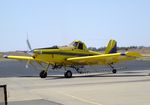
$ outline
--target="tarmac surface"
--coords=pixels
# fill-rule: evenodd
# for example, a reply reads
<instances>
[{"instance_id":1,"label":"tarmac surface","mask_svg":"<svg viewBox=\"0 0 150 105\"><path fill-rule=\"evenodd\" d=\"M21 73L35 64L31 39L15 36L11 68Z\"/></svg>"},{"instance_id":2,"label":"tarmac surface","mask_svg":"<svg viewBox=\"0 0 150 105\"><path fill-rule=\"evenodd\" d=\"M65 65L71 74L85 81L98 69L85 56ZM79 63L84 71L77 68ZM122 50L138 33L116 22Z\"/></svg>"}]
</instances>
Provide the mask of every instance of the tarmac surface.
<instances>
[{"instance_id":1,"label":"tarmac surface","mask_svg":"<svg viewBox=\"0 0 150 105\"><path fill-rule=\"evenodd\" d=\"M90 68L87 70L95 70L97 69L103 72L98 73L74 74L73 78L67 79L63 77L62 72L49 72L49 76L45 79L38 78L39 71L33 70L33 68L29 68L32 70L24 70L24 63L10 62L0 62L0 84L7 84L8 98L8 105L65 105L150 105L150 61L137 61L116 65L115 64L116 69L119 66L123 68L119 70L117 74L113 74L109 71L105 71L109 68L101 67ZM101 69L106 69L102 70Z\"/></svg>"}]
</instances>

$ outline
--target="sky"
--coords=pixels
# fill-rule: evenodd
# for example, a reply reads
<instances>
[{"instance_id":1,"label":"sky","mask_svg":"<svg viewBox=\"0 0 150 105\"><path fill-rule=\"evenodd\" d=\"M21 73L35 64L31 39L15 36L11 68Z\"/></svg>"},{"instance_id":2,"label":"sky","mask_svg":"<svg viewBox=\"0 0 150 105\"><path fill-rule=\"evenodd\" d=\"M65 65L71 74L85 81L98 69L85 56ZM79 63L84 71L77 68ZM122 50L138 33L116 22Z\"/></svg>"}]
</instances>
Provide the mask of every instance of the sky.
<instances>
[{"instance_id":1,"label":"sky","mask_svg":"<svg viewBox=\"0 0 150 105\"><path fill-rule=\"evenodd\" d=\"M28 31L28 37L30 41L32 48L47 47L55 45L67 45L74 40L80 40L86 43L87 47L98 47L96 48L102 47L106 45L110 39L114 39L118 42L118 46L133 46L131 45L140 46L150 46L150 0L0 0L0 51L7 51L24 50L28 49L26 42L27 36Z\"/></svg>"}]
</instances>

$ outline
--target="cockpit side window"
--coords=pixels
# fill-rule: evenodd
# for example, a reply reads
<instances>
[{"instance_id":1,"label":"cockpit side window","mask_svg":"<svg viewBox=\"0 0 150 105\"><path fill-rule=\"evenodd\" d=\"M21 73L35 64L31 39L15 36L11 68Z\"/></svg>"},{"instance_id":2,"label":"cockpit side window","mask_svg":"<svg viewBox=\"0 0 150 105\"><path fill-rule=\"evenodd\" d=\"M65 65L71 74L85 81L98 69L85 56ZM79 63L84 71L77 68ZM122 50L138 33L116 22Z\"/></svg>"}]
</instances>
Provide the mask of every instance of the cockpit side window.
<instances>
[{"instance_id":1,"label":"cockpit side window","mask_svg":"<svg viewBox=\"0 0 150 105\"><path fill-rule=\"evenodd\" d=\"M79 43L78 48L79 49L83 50L83 43Z\"/></svg>"},{"instance_id":2,"label":"cockpit side window","mask_svg":"<svg viewBox=\"0 0 150 105\"><path fill-rule=\"evenodd\" d=\"M73 45L75 47L79 46L78 45L78 42L74 42Z\"/></svg>"},{"instance_id":3,"label":"cockpit side window","mask_svg":"<svg viewBox=\"0 0 150 105\"><path fill-rule=\"evenodd\" d=\"M71 43L70 46L72 46L78 49L83 50L84 48L84 43L80 42L76 41L78 42L75 41Z\"/></svg>"}]
</instances>

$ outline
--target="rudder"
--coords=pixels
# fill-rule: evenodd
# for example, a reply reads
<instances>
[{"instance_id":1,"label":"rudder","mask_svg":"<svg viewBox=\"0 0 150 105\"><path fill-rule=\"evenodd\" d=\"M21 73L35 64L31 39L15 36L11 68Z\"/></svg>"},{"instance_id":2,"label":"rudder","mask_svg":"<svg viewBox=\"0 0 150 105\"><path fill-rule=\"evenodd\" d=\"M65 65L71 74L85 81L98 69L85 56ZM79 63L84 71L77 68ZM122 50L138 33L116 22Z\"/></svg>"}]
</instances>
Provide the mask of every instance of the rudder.
<instances>
[{"instance_id":1,"label":"rudder","mask_svg":"<svg viewBox=\"0 0 150 105\"><path fill-rule=\"evenodd\" d=\"M117 53L117 42L115 40L111 39L108 44L105 50L105 54L116 53Z\"/></svg>"}]
</instances>

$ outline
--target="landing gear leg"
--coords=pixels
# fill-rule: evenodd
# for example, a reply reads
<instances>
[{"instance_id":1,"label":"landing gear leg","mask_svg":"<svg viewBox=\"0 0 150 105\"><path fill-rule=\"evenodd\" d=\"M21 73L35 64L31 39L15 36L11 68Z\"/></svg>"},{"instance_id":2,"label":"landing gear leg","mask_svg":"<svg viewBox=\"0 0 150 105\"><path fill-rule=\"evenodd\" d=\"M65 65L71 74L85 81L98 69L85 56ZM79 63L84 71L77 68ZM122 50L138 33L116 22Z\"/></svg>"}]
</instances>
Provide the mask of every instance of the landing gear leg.
<instances>
[{"instance_id":1,"label":"landing gear leg","mask_svg":"<svg viewBox=\"0 0 150 105\"><path fill-rule=\"evenodd\" d=\"M79 71L79 68L75 68L76 71L81 74L83 72Z\"/></svg>"},{"instance_id":2,"label":"landing gear leg","mask_svg":"<svg viewBox=\"0 0 150 105\"><path fill-rule=\"evenodd\" d=\"M48 69L50 65L51 64L48 64L45 70L42 70L39 75L41 78L46 78L47 76Z\"/></svg>"},{"instance_id":3,"label":"landing gear leg","mask_svg":"<svg viewBox=\"0 0 150 105\"><path fill-rule=\"evenodd\" d=\"M113 74L117 73L117 71L110 63L110 67L113 69L112 72Z\"/></svg>"}]
</instances>

